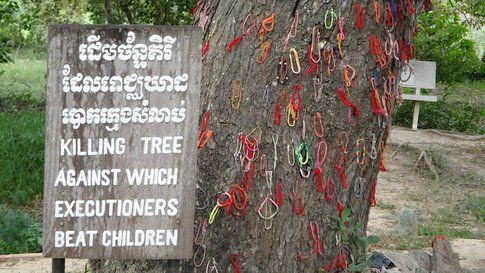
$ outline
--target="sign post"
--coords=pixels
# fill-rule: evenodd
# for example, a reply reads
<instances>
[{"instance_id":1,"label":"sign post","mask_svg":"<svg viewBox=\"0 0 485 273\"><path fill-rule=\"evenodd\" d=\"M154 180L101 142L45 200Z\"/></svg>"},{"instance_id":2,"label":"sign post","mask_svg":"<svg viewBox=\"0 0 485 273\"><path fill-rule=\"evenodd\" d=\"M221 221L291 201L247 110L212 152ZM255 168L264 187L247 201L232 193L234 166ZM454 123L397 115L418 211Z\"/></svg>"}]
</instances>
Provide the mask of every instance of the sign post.
<instances>
[{"instance_id":1,"label":"sign post","mask_svg":"<svg viewBox=\"0 0 485 273\"><path fill-rule=\"evenodd\" d=\"M46 128L43 251L44 256L56 258L121 259L188 259L192 257L197 144L201 63L200 57L202 34L198 27L54 25L49 27L48 70ZM53 268L62 262L58 259L53 259Z\"/></svg>"},{"instance_id":2,"label":"sign post","mask_svg":"<svg viewBox=\"0 0 485 273\"><path fill-rule=\"evenodd\" d=\"M52 273L65 273L65 259L63 258L53 258L52 261Z\"/></svg>"}]
</instances>

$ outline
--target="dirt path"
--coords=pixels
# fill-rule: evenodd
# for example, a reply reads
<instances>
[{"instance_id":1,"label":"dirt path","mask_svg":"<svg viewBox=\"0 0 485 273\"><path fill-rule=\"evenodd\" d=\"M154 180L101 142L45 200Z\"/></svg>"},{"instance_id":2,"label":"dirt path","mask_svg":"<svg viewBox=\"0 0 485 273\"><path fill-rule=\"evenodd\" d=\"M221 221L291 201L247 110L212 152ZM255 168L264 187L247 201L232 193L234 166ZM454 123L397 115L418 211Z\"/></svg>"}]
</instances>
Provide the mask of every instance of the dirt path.
<instances>
[{"instance_id":1,"label":"dirt path","mask_svg":"<svg viewBox=\"0 0 485 273\"><path fill-rule=\"evenodd\" d=\"M0 273L51 273L51 265L52 267L51 259L43 258L40 253L36 254L26 254L14 255L7 259L0 259ZM82 273L90 271L85 271L85 267L87 263L87 260L81 259L66 259L66 273Z\"/></svg>"},{"instance_id":2,"label":"dirt path","mask_svg":"<svg viewBox=\"0 0 485 273\"><path fill-rule=\"evenodd\" d=\"M388 157L386 164L389 172L379 174L377 195L378 205L372 209L369 220L368 233L380 236L382 240L380 247L399 251L415 248L430 250L430 241L440 230L447 231L451 230L453 250L460 255L462 266L485 273L485 225L479 223L470 215L466 211L463 204L467 199L469 195L485 197L485 136L469 136L445 133L434 130L421 130L416 132L405 128L394 128L391 135L390 144L386 152ZM399 210L404 206L417 208L420 224L420 236L413 238L397 238L397 222ZM428 155L438 162L440 181L434 181L432 175L412 170L421 150L427 151ZM464 238L459 237L479 237L483 240Z\"/></svg>"}]
</instances>

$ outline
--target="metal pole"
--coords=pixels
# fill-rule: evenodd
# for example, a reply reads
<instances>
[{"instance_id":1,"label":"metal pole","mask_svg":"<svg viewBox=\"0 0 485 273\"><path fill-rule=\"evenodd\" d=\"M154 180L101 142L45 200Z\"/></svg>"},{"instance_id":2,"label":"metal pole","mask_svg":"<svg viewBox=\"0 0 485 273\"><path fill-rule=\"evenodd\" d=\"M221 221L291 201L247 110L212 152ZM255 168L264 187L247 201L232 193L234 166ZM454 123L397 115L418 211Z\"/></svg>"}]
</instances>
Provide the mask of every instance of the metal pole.
<instances>
[{"instance_id":1,"label":"metal pole","mask_svg":"<svg viewBox=\"0 0 485 273\"><path fill-rule=\"evenodd\" d=\"M167 269L166 273L178 273L179 271L179 260L167 260Z\"/></svg>"},{"instance_id":2,"label":"metal pole","mask_svg":"<svg viewBox=\"0 0 485 273\"><path fill-rule=\"evenodd\" d=\"M52 273L65 273L65 259L63 258L53 258L52 261Z\"/></svg>"}]
</instances>

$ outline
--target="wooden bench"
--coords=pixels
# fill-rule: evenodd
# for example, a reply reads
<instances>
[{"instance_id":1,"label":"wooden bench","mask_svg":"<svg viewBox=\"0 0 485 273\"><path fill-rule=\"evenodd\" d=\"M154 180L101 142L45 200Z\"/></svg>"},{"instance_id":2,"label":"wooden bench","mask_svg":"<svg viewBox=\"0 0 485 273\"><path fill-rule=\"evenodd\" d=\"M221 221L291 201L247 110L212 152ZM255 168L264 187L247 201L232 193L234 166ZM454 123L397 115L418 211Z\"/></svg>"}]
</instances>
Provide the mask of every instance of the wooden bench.
<instances>
[{"instance_id":1,"label":"wooden bench","mask_svg":"<svg viewBox=\"0 0 485 273\"><path fill-rule=\"evenodd\" d=\"M414 101L414 109L412 126L412 130L417 130L418 124L420 105L421 102L437 102L437 96L429 95L421 95L421 88L432 89L436 89L436 62L431 62L411 60L409 67L402 68L401 75L401 79L405 79L405 81L401 80L400 85L403 87L415 88L415 94L403 94L402 97L405 100L409 100Z\"/></svg>"}]
</instances>

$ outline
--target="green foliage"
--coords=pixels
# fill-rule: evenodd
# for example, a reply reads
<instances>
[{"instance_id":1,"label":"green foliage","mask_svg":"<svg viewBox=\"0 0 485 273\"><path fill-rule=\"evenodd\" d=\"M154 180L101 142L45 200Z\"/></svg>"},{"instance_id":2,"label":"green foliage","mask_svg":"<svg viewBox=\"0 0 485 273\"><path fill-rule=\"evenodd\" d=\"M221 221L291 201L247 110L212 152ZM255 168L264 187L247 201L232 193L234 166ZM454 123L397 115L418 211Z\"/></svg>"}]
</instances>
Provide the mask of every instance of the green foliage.
<instances>
[{"instance_id":1,"label":"green foliage","mask_svg":"<svg viewBox=\"0 0 485 273\"><path fill-rule=\"evenodd\" d=\"M448 98L454 91L449 87L444 90L443 97L436 102L430 103L422 103L420 109L419 122L418 127L424 129L436 129L448 131L454 131L475 134L485 134L485 128L482 120L485 116L485 109L479 105L473 106L469 103L465 101L452 100ZM400 126L411 127L414 108L414 103L411 101L404 101L400 106L396 107L393 117L393 123Z\"/></svg>"},{"instance_id":2,"label":"green foliage","mask_svg":"<svg viewBox=\"0 0 485 273\"><path fill-rule=\"evenodd\" d=\"M485 23L485 1L481 0L449 0L445 3L451 7L453 11L460 14L461 17L463 17L465 22L470 26L476 28L481 28Z\"/></svg>"},{"instance_id":3,"label":"green foliage","mask_svg":"<svg viewBox=\"0 0 485 273\"><path fill-rule=\"evenodd\" d=\"M11 46L34 47L44 49L47 36L47 25L58 23L88 23L88 17L85 8L85 1L65 0L0 0L0 14L2 14L0 21L0 31ZM2 16L5 9L7 16Z\"/></svg>"},{"instance_id":4,"label":"green foliage","mask_svg":"<svg viewBox=\"0 0 485 273\"><path fill-rule=\"evenodd\" d=\"M2 26L12 21L13 14L17 11L19 7L16 2L8 0L0 0L0 57L0 63L5 63L13 61L10 55L10 49L7 43L9 38L3 33ZM0 75L2 74L2 70L0 70Z\"/></svg>"},{"instance_id":5,"label":"green foliage","mask_svg":"<svg viewBox=\"0 0 485 273\"><path fill-rule=\"evenodd\" d=\"M40 252L42 243L42 225L27 214L23 212L12 210L8 210L3 207L0 207L0 254L24 253L29 252Z\"/></svg>"},{"instance_id":6,"label":"green foliage","mask_svg":"<svg viewBox=\"0 0 485 273\"><path fill-rule=\"evenodd\" d=\"M10 49L2 39L2 37L0 37L0 63L7 63L12 62L12 59L10 55ZM0 70L0 77L4 72L4 70Z\"/></svg>"},{"instance_id":7,"label":"green foliage","mask_svg":"<svg viewBox=\"0 0 485 273\"><path fill-rule=\"evenodd\" d=\"M45 111L33 110L20 111L13 109L6 112L0 112L0 202L3 204L9 204L17 206L28 204L32 199L37 198L42 194L43 188L44 143L44 127L45 121L44 119Z\"/></svg>"},{"instance_id":8,"label":"green foliage","mask_svg":"<svg viewBox=\"0 0 485 273\"><path fill-rule=\"evenodd\" d=\"M337 225L339 234L340 234L343 245L348 245L351 240L353 240L357 249L356 253L360 256L355 257L355 261L349 265L349 270L352 272L363 272L369 266L368 262L368 258L370 257L367 253L367 249L369 245L377 244L381 239L377 236L372 235L368 236L362 235L361 236L363 228L362 223L358 222L353 227L351 224L351 218L352 210L349 208L345 208L342 212L342 217L333 217L333 219Z\"/></svg>"},{"instance_id":9,"label":"green foliage","mask_svg":"<svg viewBox=\"0 0 485 273\"><path fill-rule=\"evenodd\" d=\"M414 41L416 48L416 58L422 60L437 62L437 80L441 82L460 82L470 78L485 79L485 65L481 63L479 58L476 53L475 44L472 40L466 39L469 32L468 26L462 20L457 12L444 5L437 5L435 10L431 12L421 14L419 18L419 32Z\"/></svg>"},{"instance_id":10,"label":"green foliage","mask_svg":"<svg viewBox=\"0 0 485 273\"><path fill-rule=\"evenodd\" d=\"M127 0L107 1L109 4L109 9L105 5L106 1L87 0L88 5L88 9L91 14L91 18L94 23L101 24L107 23L116 24L144 24L167 25L186 25L192 23L192 9L196 4L197 0L179 0L175 1L165 0Z\"/></svg>"}]
</instances>

